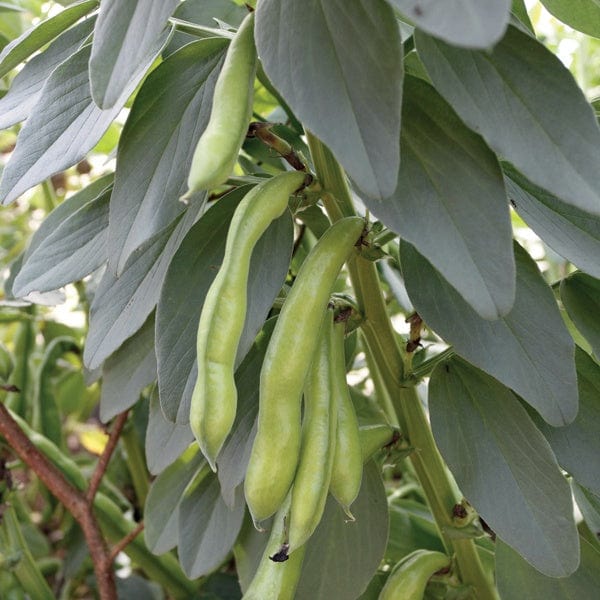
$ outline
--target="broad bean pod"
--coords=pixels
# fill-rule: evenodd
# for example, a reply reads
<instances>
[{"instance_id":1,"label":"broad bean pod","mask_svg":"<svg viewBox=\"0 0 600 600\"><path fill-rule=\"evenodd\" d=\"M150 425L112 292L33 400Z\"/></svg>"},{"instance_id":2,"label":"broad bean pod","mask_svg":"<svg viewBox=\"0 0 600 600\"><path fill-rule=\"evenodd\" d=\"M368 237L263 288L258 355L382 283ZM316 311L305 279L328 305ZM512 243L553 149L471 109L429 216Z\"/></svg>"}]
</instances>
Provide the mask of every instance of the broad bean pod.
<instances>
[{"instance_id":1,"label":"broad bean pod","mask_svg":"<svg viewBox=\"0 0 600 600\"><path fill-rule=\"evenodd\" d=\"M337 414L336 397L333 387L333 315L331 310L327 309L318 344L306 381L304 393L304 409L300 458L292 489L287 547L285 551L292 553L306 542L315 530L322 517L330 485L336 441Z\"/></svg>"},{"instance_id":2,"label":"broad bean pod","mask_svg":"<svg viewBox=\"0 0 600 600\"><path fill-rule=\"evenodd\" d=\"M303 185L306 175L295 171L280 174L258 185L247 194L235 210L228 233L223 262L207 294L200 318L197 339L197 353L198 375L191 402L190 415L190 425L204 455L214 471L216 458L234 422L237 405L237 392L234 379L234 363L246 316L248 275L253 248L271 222L286 211L289 196Z\"/></svg>"},{"instance_id":3,"label":"broad bean pod","mask_svg":"<svg viewBox=\"0 0 600 600\"><path fill-rule=\"evenodd\" d=\"M398 430L387 424L381 423L379 424L367 425L359 427L359 436L362 454L363 464L367 462L375 453L389 444L394 442L398 435Z\"/></svg>"},{"instance_id":4,"label":"broad bean pod","mask_svg":"<svg viewBox=\"0 0 600 600\"><path fill-rule=\"evenodd\" d=\"M279 552L286 533L287 516L290 506L291 494L288 497L274 518L270 536L253 579L243 596L243 600L293 600L300 575L305 552L304 546L284 561L280 557Z\"/></svg>"},{"instance_id":5,"label":"broad bean pod","mask_svg":"<svg viewBox=\"0 0 600 600\"><path fill-rule=\"evenodd\" d=\"M355 520L350 511L350 506L356 498L360 490L363 468L363 459L358 422L347 384L346 377L344 343L345 323L341 322L333 325L332 340L332 394L336 397L337 419L336 441L330 485L330 490L335 499L340 503L349 519Z\"/></svg>"},{"instance_id":6,"label":"broad bean pod","mask_svg":"<svg viewBox=\"0 0 600 600\"><path fill-rule=\"evenodd\" d=\"M363 230L364 221L357 217L347 217L336 222L326 231L304 261L282 309L267 349L261 370L258 425L245 480L246 501L256 525L276 512L284 500L291 486L299 459L301 435L301 399L305 379L314 354L329 297L339 271L352 252Z\"/></svg>"},{"instance_id":7,"label":"broad bean pod","mask_svg":"<svg viewBox=\"0 0 600 600\"><path fill-rule=\"evenodd\" d=\"M399 561L390 574L379 596L379 600L397 600L401 598L405 600L422 600L429 579L436 572L450 567L451 559L446 555L440 552L420 549L413 552Z\"/></svg>"},{"instance_id":8,"label":"broad bean pod","mask_svg":"<svg viewBox=\"0 0 600 600\"><path fill-rule=\"evenodd\" d=\"M211 112L208 124L199 140L194 153L188 180L188 190L186 197L197 191L215 187L225 182L233 170L241 147L245 137L252 112L254 83L256 68L256 50L254 40L254 13L249 13L240 26L227 51L224 63L215 86Z\"/></svg>"}]
</instances>

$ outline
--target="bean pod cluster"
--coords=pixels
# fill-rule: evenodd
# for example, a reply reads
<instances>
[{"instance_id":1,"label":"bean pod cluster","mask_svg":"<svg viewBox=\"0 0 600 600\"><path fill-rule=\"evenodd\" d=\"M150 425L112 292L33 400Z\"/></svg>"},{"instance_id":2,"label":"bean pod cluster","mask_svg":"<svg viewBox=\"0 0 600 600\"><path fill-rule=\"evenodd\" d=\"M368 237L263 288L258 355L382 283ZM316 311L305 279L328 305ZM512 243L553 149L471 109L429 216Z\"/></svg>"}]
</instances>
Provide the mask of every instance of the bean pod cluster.
<instances>
[{"instance_id":1,"label":"bean pod cluster","mask_svg":"<svg viewBox=\"0 0 600 600\"><path fill-rule=\"evenodd\" d=\"M364 222L360 217L347 217L333 223L306 256L280 312L265 355L261 371L257 427L244 482L246 502L256 527L261 530L263 521L275 515L267 546L245 599L294 598L307 542L321 521L329 492L339 503L350 520L354 519L350 509L360 490L364 462L391 438L393 431L386 426L360 431L346 381L344 345L345 323L337 320L328 302L342 265L351 257L363 234ZM235 360L246 317L249 268L253 249L272 221L286 212L289 198L312 180L305 172L293 171L279 174L255 186L239 204L230 223L223 261L205 299L198 326L197 341L198 374L191 401L190 426L210 467L216 471L219 454L232 428L237 409L237 392L234 376ZM251 112L256 59L253 36L253 15L249 15L240 27L229 48L217 82L210 121L196 148L189 178L189 193L218 186L225 182L235 165Z\"/></svg>"}]
</instances>

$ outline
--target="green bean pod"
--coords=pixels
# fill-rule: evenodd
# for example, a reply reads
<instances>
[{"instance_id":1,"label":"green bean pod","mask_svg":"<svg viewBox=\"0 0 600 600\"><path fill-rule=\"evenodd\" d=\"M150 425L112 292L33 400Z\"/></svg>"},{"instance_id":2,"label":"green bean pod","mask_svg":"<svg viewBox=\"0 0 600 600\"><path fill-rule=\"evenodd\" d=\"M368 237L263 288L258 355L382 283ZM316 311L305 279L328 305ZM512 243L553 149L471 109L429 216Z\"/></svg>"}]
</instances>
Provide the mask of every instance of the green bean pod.
<instances>
[{"instance_id":1,"label":"green bean pod","mask_svg":"<svg viewBox=\"0 0 600 600\"><path fill-rule=\"evenodd\" d=\"M254 82L257 62L253 31L254 27L254 13L249 13L240 26L227 51L224 63L215 86L211 112L208 124L199 140L194 153L188 180L188 190L186 197L199 190L210 189L224 183L230 175L236 163L239 151L245 138L252 113Z\"/></svg>"},{"instance_id":2,"label":"green bean pod","mask_svg":"<svg viewBox=\"0 0 600 600\"><path fill-rule=\"evenodd\" d=\"M332 349L332 392L336 399L337 413L337 422L336 441L330 487L330 492L339 503L350 520L355 520L349 508L358 495L361 486L363 467L363 459L358 422L347 384L346 377L344 343L345 323L336 323L333 328Z\"/></svg>"},{"instance_id":3,"label":"green bean pod","mask_svg":"<svg viewBox=\"0 0 600 600\"><path fill-rule=\"evenodd\" d=\"M379 600L396 600L400 598L404 600L422 600L428 581L433 574L442 569L449 568L452 560L446 555L440 552L420 549L413 552L399 561L392 571L379 595Z\"/></svg>"},{"instance_id":4,"label":"green bean pod","mask_svg":"<svg viewBox=\"0 0 600 600\"><path fill-rule=\"evenodd\" d=\"M367 462L376 452L398 439L398 431L388 424L382 423L363 426L359 427L359 438L361 447L363 464Z\"/></svg>"},{"instance_id":5,"label":"green bean pod","mask_svg":"<svg viewBox=\"0 0 600 600\"><path fill-rule=\"evenodd\" d=\"M236 208L229 228L223 262L207 294L200 318L197 339L197 352L198 374L192 396L190 412L190 425L204 455L214 471L216 458L234 422L237 405L237 392L234 379L234 363L246 316L248 275L253 248L271 222L286 211L289 195L302 186L306 174L294 171L280 174L265 181L251 190Z\"/></svg>"},{"instance_id":6,"label":"green bean pod","mask_svg":"<svg viewBox=\"0 0 600 600\"><path fill-rule=\"evenodd\" d=\"M333 311L327 310L316 351L306 380L304 394L304 410L300 458L292 489L288 538L286 552L291 553L305 543L310 537L321 520L330 485L336 441L337 414L336 395L332 388L333 354L332 348L333 334Z\"/></svg>"},{"instance_id":7,"label":"green bean pod","mask_svg":"<svg viewBox=\"0 0 600 600\"><path fill-rule=\"evenodd\" d=\"M323 235L304 261L282 309L267 349L261 370L258 425L245 480L245 492L247 504L256 525L276 512L283 502L291 486L299 459L301 435L301 400L304 382L314 354L329 297L337 276L343 264L349 257L363 230L364 221L356 217L347 217L336 222Z\"/></svg>"},{"instance_id":8,"label":"green bean pod","mask_svg":"<svg viewBox=\"0 0 600 600\"><path fill-rule=\"evenodd\" d=\"M242 600L293 600L300 575L305 552L305 546L301 548L290 557L285 559L279 553L282 544L286 536L287 515L289 510L291 495L290 494L274 518L270 537L254 577L244 595Z\"/></svg>"}]
</instances>

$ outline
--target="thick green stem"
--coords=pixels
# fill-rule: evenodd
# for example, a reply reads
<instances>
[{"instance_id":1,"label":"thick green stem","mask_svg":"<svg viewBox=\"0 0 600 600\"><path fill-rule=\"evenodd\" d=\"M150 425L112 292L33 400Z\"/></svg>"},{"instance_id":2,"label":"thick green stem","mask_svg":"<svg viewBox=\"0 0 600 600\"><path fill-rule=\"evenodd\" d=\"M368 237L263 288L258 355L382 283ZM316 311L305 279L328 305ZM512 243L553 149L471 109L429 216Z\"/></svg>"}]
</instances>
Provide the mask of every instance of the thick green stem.
<instances>
[{"instance_id":1,"label":"thick green stem","mask_svg":"<svg viewBox=\"0 0 600 600\"><path fill-rule=\"evenodd\" d=\"M401 428L410 443L415 449L410 458L423 489L446 549L450 553L454 552L463 583L471 585L474 589L475 597L481 600L497 600L498 596L494 587L485 575L473 541L469 539L454 540L448 533L453 526L452 511L454 506L460 499L434 441L426 415L414 387L403 387L404 369L404 359L388 316L377 272L374 263L357 256L348 263L351 280L364 321L361 326L370 353L378 368L384 385L393 401ZM324 191L322 198L326 209L332 221L355 214L344 172L331 153L316 137L308 133L308 141L316 172Z\"/></svg>"}]
</instances>

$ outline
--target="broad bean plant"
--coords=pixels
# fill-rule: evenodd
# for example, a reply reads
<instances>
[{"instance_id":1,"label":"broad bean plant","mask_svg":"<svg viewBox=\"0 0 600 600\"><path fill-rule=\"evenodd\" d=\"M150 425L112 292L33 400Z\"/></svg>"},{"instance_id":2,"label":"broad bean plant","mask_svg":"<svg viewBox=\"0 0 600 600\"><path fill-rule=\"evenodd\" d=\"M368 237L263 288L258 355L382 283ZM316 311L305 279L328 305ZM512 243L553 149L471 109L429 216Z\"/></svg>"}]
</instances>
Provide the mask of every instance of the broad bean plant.
<instances>
[{"instance_id":1,"label":"broad bean plant","mask_svg":"<svg viewBox=\"0 0 600 600\"><path fill-rule=\"evenodd\" d=\"M1 597L67 598L78 586L99 598L153 597L267 600L552 600L594 598L600 588L600 136L590 75L584 90L536 27L542 18L573 30L582 52L597 48L600 26L598 2L498 0L255 0L85 0L57 2L15 0L0 3L0 122L2 219L30 215L4 254L2 322L11 324L0 345L0 517ZM24 469L34 474L46 524L60 505L75 519L59 526L85 540L92 561L75 561L48 537L42 559L18 531L32 502L12 481ZM107 426L95 460L68 453L72 421ZM57 325L46 307L61 302L61 294L86 313L83 326ZM78 378L76 401L66 402L57 382L68 367ZM114 575L124 552L134 573L124 580Z\"/></svg>"}]
</instances>

